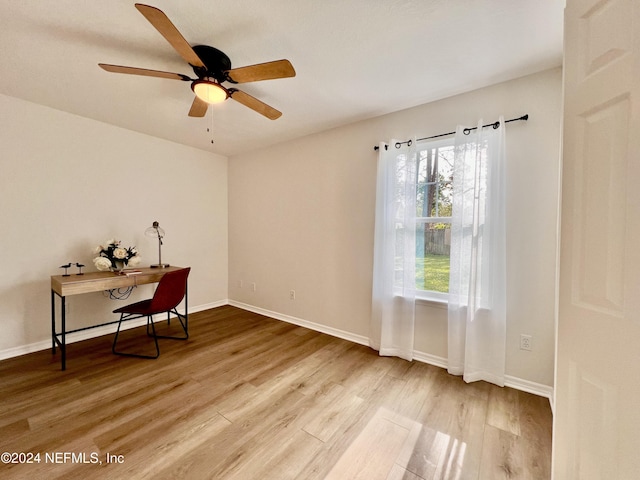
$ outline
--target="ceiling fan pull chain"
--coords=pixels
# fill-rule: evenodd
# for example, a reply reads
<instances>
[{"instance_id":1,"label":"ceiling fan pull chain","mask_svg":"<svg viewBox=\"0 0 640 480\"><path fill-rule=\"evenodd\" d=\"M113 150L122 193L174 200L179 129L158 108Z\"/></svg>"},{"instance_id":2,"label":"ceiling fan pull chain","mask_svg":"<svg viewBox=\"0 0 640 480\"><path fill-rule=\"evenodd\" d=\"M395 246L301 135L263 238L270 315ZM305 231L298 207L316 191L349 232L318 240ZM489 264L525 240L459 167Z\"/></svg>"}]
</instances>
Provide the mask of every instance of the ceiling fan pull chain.
<instances>
[{"instance_id":1,"label":"ceiling fan pull chain","mask_svg":"<svg viewBox=\"0 0 640 480\"><path fill-rule=\"evenodd\" d=\"M207 128L207 132L210 132L211 134L211 144L214 144L213 133L213 109L209 109L210 112L211 124L210 128Z\"/></svg>"}]
</instances>

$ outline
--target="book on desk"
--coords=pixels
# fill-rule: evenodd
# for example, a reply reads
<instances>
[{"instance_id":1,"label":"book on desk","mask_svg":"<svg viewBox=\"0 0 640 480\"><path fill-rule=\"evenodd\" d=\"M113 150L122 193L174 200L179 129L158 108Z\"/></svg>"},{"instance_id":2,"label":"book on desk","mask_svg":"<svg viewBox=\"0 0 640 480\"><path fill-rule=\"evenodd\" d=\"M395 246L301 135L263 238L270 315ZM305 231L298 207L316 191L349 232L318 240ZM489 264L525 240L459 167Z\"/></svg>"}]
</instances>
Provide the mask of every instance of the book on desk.
<instances>
[{"instance_id":1,"label":"book on desk","mask_svg":"<svg viewBox=\"0 0 640 480\"><path fill-rule=\"evenodd\" d=\"M128 270L126 269L119 272L123 275L129 276L138 275L143 273L141 270L133 269Z\"/></svg>"}]
</instances>

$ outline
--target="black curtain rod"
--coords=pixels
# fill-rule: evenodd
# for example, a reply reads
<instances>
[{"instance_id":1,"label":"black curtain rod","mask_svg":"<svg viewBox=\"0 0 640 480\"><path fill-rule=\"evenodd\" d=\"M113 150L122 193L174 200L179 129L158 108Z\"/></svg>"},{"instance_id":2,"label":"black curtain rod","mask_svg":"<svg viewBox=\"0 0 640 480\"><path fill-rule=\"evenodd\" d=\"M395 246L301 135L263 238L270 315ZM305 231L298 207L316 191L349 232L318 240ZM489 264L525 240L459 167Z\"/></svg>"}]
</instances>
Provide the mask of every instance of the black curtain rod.
<instances>
[{"instance_id":1,"label":"black curtain rod","mask_svg":"<svg viewBox=\"0 0 640 480\"><path fill-rule=\"evenodd\" d=\"M427 137L416 139L416 141L421 141L456 134L456 131L435 135ZM507 123L517 121L527 121L530 115L526 114L518 118L515 118L507 120L503 123ZM409 147L412 143L412 139L404 142L396 142L395 146L398 150L402 144L407 144ZM499 121L484 125L482 127L487 127L491 126L495 129L499 128ZM479 127L468 127L463 130L463 134L467 135L473 130L475 130ZM374 149L375 151L379 150L379 146L375 146ZM388 150L388 145L385 145L385 150Z\"/></svg>"}]
</instances>

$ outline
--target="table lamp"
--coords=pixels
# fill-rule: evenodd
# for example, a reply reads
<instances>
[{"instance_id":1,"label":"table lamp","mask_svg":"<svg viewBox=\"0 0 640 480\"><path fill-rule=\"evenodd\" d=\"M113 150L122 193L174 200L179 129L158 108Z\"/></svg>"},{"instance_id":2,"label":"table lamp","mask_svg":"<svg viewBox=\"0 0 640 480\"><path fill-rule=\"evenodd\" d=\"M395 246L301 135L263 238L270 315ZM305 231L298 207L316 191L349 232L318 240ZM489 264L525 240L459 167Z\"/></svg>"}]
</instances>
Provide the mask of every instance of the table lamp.
<instances>
[{"instance_id":1,"label":"table lamp","mask_svg":"<svg viewBox=\"0 0 640 480\"><path fill-rule=\"evenodd\" d=\"M159 222L154 221L151 227L147 228L144 235L151 237L157 237L158 241L158 249L159 259L158 264L153 264L149 266L152 268L165 268L171 266L168 264L162 263L161 256L161 247L163 243L162 240L166 232L159 226Z\"/></svg>"}]
</instances>

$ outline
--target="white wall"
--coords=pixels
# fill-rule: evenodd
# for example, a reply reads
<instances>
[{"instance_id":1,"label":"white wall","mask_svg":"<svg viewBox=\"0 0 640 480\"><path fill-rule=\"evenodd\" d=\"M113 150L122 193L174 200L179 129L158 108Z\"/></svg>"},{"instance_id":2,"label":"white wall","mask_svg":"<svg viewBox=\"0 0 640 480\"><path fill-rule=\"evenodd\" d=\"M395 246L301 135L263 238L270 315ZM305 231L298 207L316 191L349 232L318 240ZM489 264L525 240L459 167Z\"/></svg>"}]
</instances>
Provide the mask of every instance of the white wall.
<instances>
[{"instance_id":1,"label":"white wall","mask_svg":"<svg viewBox=\"0 0 640 480\"><path fill-rule=\"evenodd\" d=\"M0 320L5 331L0 338L0 358L49 340L50 316L49 276L60 273L58 266L69 261L85 263L91 271L92 248L112 236L140 249L146 264L157 262L156 242L143 236L144 229L155 219L168 231L162 259L175 265L191 265L190 304L195 307L224 302L226 298L343 333L366 341L370 316L376 157L373 146L383 139L430 135L453 130L458 122L473 126L480 117L492 122L500 113L509 118L529 112L531 120L507 125L509 165L508 252L509 265L507 375L544 385L553 385L553 318L561 91L561 70L555 69L444 100L324 132L229 159L151 137L0 95L0 226L2 233L0 264ZM446 308L421 303L418 307L416 350L423 358L446 361ZM96 293L69 299L72 327L114 319L111 311L121 304ZM533 352L517 349L520 332L533 335ZM131 300L149 295L151 286L140 287ZM289 300L290 289L296 289L296 301Z\"/></svg>"},{"instance_id":2,"label":"white wall","mask_svg":"<svg viewBox=\"0 0 640 480\"><path fill-rule=\"evenodd\" d=\"M167 230L162 260L175 265L192 267L189 285L189 304L194 307L227 300L227 158L62 112L7 96L0 95L0 284L0 320L3 332L0 338L0 357L25 351L50 339L50 276L62 273L58 266L70 261L84 263L87 271L94 271L92 249L113 236L128 246L137 246L143 258L142 266L158 262L157 241L144 236L145 229L156 219ZM69 298L69 328L115 320L112 310L124 304L96 293ZM149 285L138 288L130 300L145 298L153 291Z\"/></svg>"},{"instance_id":3,"label":"white wall","mask_svg":"<svg viewBox=\"0 0 640 480\"><path fill-rule=\"evenodd\" d=\"M229 297L234 301L362 338L367 338L371 304L376 156L372 146L391 138L406 139L452 131L458 123L474 126L479 118L494 122L501 113L507 119L529 113L530 121L507 125L508 181L508 308L507 375L548 386L553 384L554 326L554 284L560 138L561 70L555 69L418 107L320 133L251 153L232 157L229 161ZM437 360L447 359L446 309L428 304L419 304L415 348L424 356ZM533 335L533 352L519 351L519 333ZM296 290L296 300L289 300L290 289Z\"/></svg>"}]
</instances>

